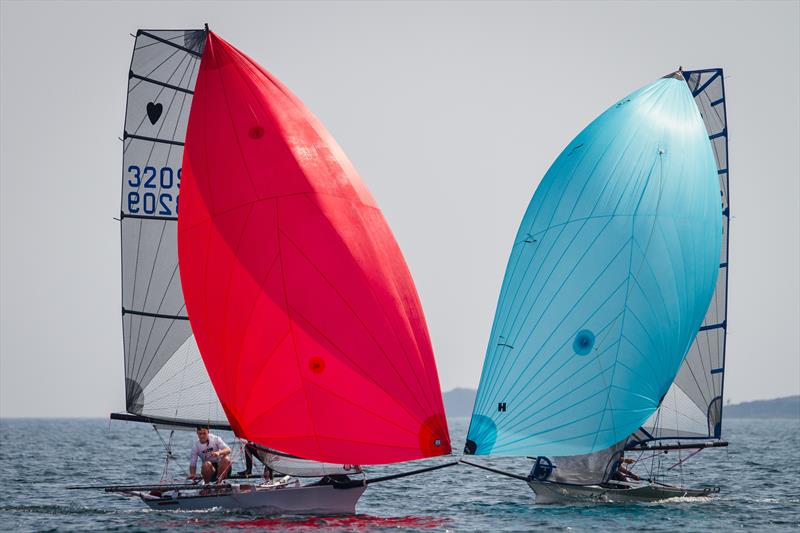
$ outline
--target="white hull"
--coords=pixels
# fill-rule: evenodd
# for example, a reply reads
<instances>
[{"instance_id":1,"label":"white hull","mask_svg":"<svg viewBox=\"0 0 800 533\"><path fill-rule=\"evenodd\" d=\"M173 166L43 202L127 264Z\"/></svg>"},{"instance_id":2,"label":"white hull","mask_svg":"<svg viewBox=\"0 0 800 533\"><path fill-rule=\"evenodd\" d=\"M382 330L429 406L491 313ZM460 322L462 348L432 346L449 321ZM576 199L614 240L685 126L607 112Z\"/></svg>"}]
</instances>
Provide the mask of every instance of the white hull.
<instances>
[{"instance_id":1,"label":"white hull","mask_svg":"<svg viewBox=\"0 0 800 533\"><path fill-rule=\"evenodd\" d=\"M218 494L202 495L196 494L182 494L160 497L144 493L137 493L150 508L161 510L201 510L215 508L230 510L255 510L269 514L354 514L357 502L366 489L366 485L349 488L334 488L331 484L321 486L304 486L269 488L254 488L250 490L233 490Z\"/></svg>"},{"instance_id":2,"label":"white hull","mask_svg":"<svg viewBox=\"0 0 800 533\"><path fill-rule=\"evenodd\" d=\"M597 485L587 486L564 484L553 482L529 480L528 484L536 495L536 503L547 504L592 503L600 502L609 503L649 502L672 498L709 496L718 492L720 489L690 489L661 485L648 484L639 486L635 485L626 488L621 484L614 486L601 486Z\"/></svg>"}]
</instances>

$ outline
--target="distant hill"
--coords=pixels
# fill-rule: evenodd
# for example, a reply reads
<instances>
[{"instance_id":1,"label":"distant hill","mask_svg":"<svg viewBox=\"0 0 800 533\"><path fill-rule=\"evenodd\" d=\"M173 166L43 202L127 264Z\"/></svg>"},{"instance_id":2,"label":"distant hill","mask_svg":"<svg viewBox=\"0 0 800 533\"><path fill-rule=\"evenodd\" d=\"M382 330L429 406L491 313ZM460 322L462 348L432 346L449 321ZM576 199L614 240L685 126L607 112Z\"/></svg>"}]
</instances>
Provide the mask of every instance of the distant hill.
<instances>
[{"instance_id":1,"label":"distant hill","mask_svg":"<svg viewBox=\"0 0 800 533\"><path fill-rule=\"evenodd\" d=\"M724 406L724 418L800 418L800 395L774 399L746 402ZM476 395L476 389L457 388L443 394L444 404L447 415L451 417L470 417Z\"/></svg>"},{"instance_id":2,"label":"distant hill","mask_svg":"<svg viewBox=\"0 0 800 533\"><path fill-rule=\"evenodd\" d=\"M800 419L800 395L767 400L762 400L745 402L738 404L725 405L723 411L723 418L795 418Z\"/></svg>"},{"instance_id":3,"label":"distant hill","mask_svg":"<svg viewBox=\"0 0 800 533\"><path fill-rule=\"evenodd\" d=\"M470 417L476 396L476 390L464 388L456 388L443 394L444 405L447 416L452 417Z\"/></svg>"}]
</instances>

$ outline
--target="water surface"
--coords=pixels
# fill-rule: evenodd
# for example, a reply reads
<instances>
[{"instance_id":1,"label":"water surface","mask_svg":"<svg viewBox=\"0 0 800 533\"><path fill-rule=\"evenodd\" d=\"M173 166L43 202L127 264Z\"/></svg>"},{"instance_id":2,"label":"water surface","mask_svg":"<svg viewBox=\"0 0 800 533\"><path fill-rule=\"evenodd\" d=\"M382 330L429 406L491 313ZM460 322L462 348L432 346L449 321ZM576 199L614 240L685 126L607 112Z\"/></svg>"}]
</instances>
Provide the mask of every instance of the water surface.
<instances>
[{"instance_id":1,"label":"water surface","mask_svg":"<svg viewBox=\"0 0 800 533\"><path fill-rule=\"evenodd\" d=\"M538 531L542 530L599 531L641 530L662 531L754 530L797 531L800 526L800 420L766 420L734 419L724 421L724 437L732 444L727 448L705 450L670 473L689 486L713 485L722 487L717 497L645 504L576 506L535 506L533 494L525 483L464 466L459 466L371 486L360 500L356 517L267 517L246 513L151 511L136 499L95 491L66 491L68 485L158 481L164 465L163 447L156 433L147 425L95 419L5 419L0 421L0 462L5 473L0 508L0 529L20 531L42 530L197 531L229 531L266 530L304 532L324 528L337 531ZM185 471L193 433L181 432L175 435L175 449L180 461L171 469L175 476ZM489 464L523 475L529 472L531 461L520 459L492 459ZM440 459L409 464L369 468L367 473L373 477L444 461ZM450 419L454 448L463 446L467 419ZM678 456L671 454L662 458L664 466L675 464Z\"/></svg>"}]
</instances>

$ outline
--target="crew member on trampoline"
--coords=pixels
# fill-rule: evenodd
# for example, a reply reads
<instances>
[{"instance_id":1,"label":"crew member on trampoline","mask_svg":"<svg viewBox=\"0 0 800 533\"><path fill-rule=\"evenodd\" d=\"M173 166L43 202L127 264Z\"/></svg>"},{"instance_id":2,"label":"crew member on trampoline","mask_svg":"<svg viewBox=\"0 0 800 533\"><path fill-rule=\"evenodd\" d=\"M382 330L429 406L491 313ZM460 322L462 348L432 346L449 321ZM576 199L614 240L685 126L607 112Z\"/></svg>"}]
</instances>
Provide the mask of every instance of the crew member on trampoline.
<instances>
[{"instance_id":1,"label":"crew member on trampoline","mask_svg":"<svg viewBox=\"0 0 800 533\"><path fill-rule=\"evenodd\" d=\"M611 478L612 480L617 481L629 482L630 481L639 481L642 479L622 465L629 464L634 464L636 460L629 458L625 458L624 453L620 455L617 468Z\"/></svg>"},{"instance_id":2,"label":"crew member on trampoline","mask_svg":"<svg viewBox=\"0 0 800 533\"><path fill-rule=\"evenodd\" d=\"M218 484L227 477L231 467L231 462L229 457L231 450L225 442L219 437L210 433L208 427L197 427L197 435L198 439L194 444L191 451L189 471L189 479L196 479L196 464L199 458L202 462L201 473L203 481L207 484L214 481Z\"/></svg>"}]
</instances>

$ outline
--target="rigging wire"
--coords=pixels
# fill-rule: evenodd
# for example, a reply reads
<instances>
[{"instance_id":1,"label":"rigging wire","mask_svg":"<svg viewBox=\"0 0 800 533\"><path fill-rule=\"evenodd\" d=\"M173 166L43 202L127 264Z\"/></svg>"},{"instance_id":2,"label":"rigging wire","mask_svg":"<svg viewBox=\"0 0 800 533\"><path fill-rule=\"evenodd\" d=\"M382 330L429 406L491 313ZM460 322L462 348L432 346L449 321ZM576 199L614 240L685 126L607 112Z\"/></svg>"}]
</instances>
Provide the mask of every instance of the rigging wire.
<instances>
[{"instance_id":1,"label":"rigging wire","mask_svg":"<svg viewBox=\"0 0 800 533\"><path fill-rule=\"evenodd\" d=\"M161 478L161 482L163 482L167 479L169 468L170 461L174 456L172 453L172 442L174 434L174 430L171 430L167 441L164 439L159 430L157 425L153 424L153 428L156 434L164 447L165 451L165 460L162 472Z\"/></svg>"},{"instance_id":2,"label":"rigging wire","mask_svg":"<svg viewBox=\"0 0 800 533\"><path fill-rule=\"evenodd\" d=\"M682 464L689 460L689 459L697 454L703 450L703 448L700 448L693 452L684 459L679 460L679 461L667 469L667 471L669 471L678 466L682 468ZM683 478L682 469L681 472L681 481L683 484Z\"/></svg>"}]
</instances>

